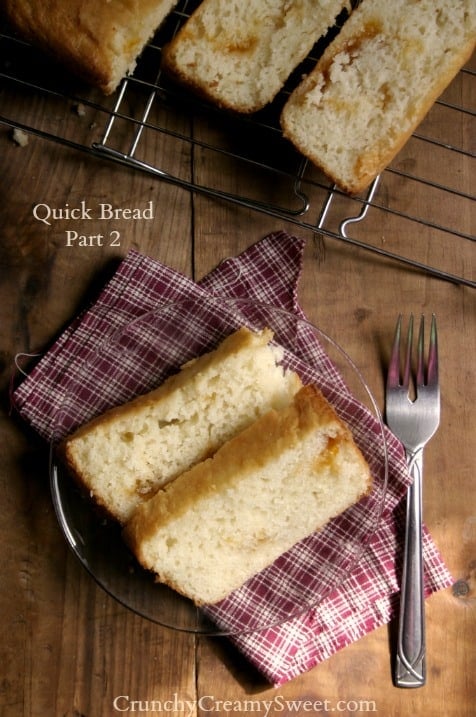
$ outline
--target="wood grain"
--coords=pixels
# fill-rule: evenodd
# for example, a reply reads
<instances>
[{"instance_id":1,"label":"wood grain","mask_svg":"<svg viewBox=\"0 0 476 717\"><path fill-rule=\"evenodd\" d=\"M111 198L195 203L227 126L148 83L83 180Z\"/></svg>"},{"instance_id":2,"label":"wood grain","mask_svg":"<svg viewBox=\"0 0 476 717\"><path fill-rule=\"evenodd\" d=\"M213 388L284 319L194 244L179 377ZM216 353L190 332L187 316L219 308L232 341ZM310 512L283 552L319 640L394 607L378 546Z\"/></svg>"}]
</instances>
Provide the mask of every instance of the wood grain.
<instances>
[{"instance_id":1,"label":"wood grain","mask_svg":"<svg viewBox=\"0 0 476 717\"><path fill-rule=\"evenodd\" d=\"M332 239L242 207L201 196L33 136L25 148L14 145L8 129L0 128L0 282L2 401L0 453L1 465L1 651L0 713L5 717L54 715L60 717L111 715L139 706L195 717L243 713L246 704L253 704L254 714L265 713L265 702L279 697L275 712L288 700L313 701L316 713L364 714L369 711L392 717L397 715L467 717L474 714L476 599L475 577L476 539L474 456L475 403L474 360L476 353L475 292L427 276ZM272 689L225 639L199 638L155 625L132 614L99 589L66 548L54 514L48 489L48 449L9 409L8 396L17 354L43 352L70 319L92 299L129 249L135 248L198 280L224 258L238 254L267 233L283 228L306 238L305 258L298 297L309 318L343 345L361 369L382 408L384 375L397 313L436 312L439 324L443 399L441 428L426 452L424 503L426 522L455 579L456 587L436 594L427 601L428 685L420 690L398 690L391 685L395 624L379 629L283 687ZM34 219L32 208L42 202L55 207L76 206L82 202L109 202L116 206L155 204L156 214L153 222L119 220L106 223L103 230L120 232L120 246L65 246L66 219L48 226ZM220 182L222 169L188 153L173 153L169 160L200 182ZM474 264L474 249L470 246L463 252L449 243L445 249L450 267ZM370 217L363 230L369 240L382 242L382 226ZM249 171L225 177L233 191L249 182ZM42 113L42 106L22 107L28 121L35 122ZM386 219L385 234L399 245L398 228ZM460 180L466 187L470 179L467 159L461 159ZM452 218L451 198L443 198L439 213ZM78 233L90 234L91 222L75 222ZM272 186L273 199L280 198L286 187ZM292 707L283 706L281 714L294 714ZM408 164L412 157L402 154L398 161ZM78 124L82 118L69 115L68 122ZM467 216L467 226L474 229L473 217ZM17 360L27 369L28 356ZM83 133L89 137L92 117Z\"/></svg>"}]
</instances>

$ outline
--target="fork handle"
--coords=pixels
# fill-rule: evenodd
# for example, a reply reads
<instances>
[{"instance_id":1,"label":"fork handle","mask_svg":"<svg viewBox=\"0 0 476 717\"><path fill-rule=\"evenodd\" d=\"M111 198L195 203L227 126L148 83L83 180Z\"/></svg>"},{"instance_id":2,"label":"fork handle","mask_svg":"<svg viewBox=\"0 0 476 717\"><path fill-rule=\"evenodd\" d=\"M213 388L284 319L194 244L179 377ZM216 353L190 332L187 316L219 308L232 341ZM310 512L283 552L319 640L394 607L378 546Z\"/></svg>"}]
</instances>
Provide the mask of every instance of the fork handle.
<instances>
[{"instance_id":1,"label":"fork handle","mask_svg":"<svg viewBox=\"0 0 476 717\"><path fill-rule=\"evenodd\" d=\"M397 650L395 673L395 684L399 687L419 687L424 685L426 681L425 648L425 626L422 547L422 487L423 449L413 453L406 453L412 481L408 489L407 498L405 537Z\"/></svg>"}]
</instances>

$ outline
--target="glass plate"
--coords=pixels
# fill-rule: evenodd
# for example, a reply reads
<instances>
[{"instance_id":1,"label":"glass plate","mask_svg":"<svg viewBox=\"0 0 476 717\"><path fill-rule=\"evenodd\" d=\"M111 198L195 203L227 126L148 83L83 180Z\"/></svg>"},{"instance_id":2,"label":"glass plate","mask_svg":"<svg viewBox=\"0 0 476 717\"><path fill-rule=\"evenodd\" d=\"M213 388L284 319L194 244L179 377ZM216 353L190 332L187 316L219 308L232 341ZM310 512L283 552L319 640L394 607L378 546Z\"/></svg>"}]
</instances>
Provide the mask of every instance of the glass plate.
<instances>
[{"instance_id":1,"label":"glass plate","mask_svg":"<svg viewBox=\"0 0 476 717\"><path fill-rule=\"evenodd\" d=\"M383 508L387 481L387 452L383 422L375 401L359 371L347 354L328 336L300 316L275 307L246 300L210 296L171 303L147 313L107 336L89 358L76 360L61 406L55 418L55 436L51 446L51 492L58 520L69 546L85 568L104 590L135 613L162 625L180 630L206 634L229 635L264 629L297 616L315 606L343 582L356 566L379 523ZM274 332L274 340L285 349L283 363L299 373L304 383L316 383L350 427L373 472L374 484L371 494L312 536L307 569L311 578L305 586L297 585L287 594L274 595L274 589L260 590L256 609L241 617L240 608L228 617L226 601L223 610L207 607L201 609L171 589L155 581L153 576L138 565L123 541L120 526L98 515L88 496L81 492L56 457L56 444L74 429L107 409L153 389L188 360L214 348L229 334L244 324L257 330L269 326Z\"/></svg>"}]
</instances>

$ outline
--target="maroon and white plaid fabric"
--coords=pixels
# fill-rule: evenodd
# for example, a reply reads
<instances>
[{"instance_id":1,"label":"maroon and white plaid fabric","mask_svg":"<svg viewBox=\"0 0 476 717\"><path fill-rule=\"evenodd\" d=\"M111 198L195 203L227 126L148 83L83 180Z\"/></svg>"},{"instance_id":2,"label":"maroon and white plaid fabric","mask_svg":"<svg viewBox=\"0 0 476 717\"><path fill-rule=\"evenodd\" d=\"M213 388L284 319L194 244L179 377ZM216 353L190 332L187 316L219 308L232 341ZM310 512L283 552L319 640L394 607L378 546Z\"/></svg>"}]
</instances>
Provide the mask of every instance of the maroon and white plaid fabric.
<instances>
[{"instance_id":1,"label":"maroon and white plaid fabric","mask_svg":"<svg viewBox=\"0 0 476 717\"><path fill-rule=\"evenodd\" d=\"M301 269L303 241L280 231L265 238L239 256L225 260L198 284L155 260L131 250L94 303L67 328L13 394L13 404L22 417L47 441L56 440L102 411L153 387L167 375L165 367L184 357L183 330L188 336L185 348L190 357L208 348L206 343L219 328L212 306L196 315L183 312L177 326L177 313L160 310L160 320L155 319L156 308L191 300L206 304L209 297L237 297L281 308L303 318L297 299L297 285ZM403 499L409 480L401 445L387 430L388 488L332 522L332 526L300 543L240 589L205 611L223 630L228 631L233 642L271 683L280 684L308 670L340 649L393 618L397 606L404 517ZM305 373L309 364L317 366L317 375L311 374L349 423L375 474L380 476L379 490L383 491L381 442L373 418L355 400L312 332L304 327L302 335L289 337L289 327L285 326L278 342L293 345L287 353L288 363ZM431 537L425 529L424 547L426 595L452 584L452 579ZM372 535L362 555L344 582L336 580L331 568L336 554L355 537L356 526ZM330 583L317 607L306 608L322 590L324 577ZM244 322L232 313L226 320L231 328ZM164 354L164 374L157 360L157 345ZM377 509L382 511L377 531L372 525ZM324 572L311 568L318 562L326 566ZM282 622L283 616L294 612L295 617ZM277 624L263 630L254 627ZM381 501L381 506L372 505L372 500ZM122 349L124 360L117 358Z\"/></svg>"}]
</instances>

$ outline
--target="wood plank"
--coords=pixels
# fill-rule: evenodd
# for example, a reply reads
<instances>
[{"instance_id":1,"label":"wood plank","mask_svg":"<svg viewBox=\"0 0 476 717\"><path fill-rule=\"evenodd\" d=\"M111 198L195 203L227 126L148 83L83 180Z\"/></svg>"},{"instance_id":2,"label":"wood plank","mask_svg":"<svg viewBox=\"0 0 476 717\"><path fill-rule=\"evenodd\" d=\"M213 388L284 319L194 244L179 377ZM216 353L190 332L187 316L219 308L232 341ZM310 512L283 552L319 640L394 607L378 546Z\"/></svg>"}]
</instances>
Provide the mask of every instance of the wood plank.
<instances>
[{"instance_id":1,"label":"wood plank","mask_svg":"<svg viewBox=\"0 0 476 717\"><path fill-rule=\"evenodd\" d=\"M4 413L2 419L2 494L2 557L2 715L76 714L112 714L114 698L124 694L134 700L169 700L175 692L194 700L195 680L195 638L154 624L132 614L100 589L67 549L55 518L48 487L48 448L24 426ZM78 311L86 307L129 249L135 248L188 274L192 272L190 195L182 190L113 165L105 164L35 138L22 148L13 145L8 132L2 131L0 138L4 163L0 180L2 348L2 388L5 399L17 352L40 352ZM104 201L123 208L133 200L139 207L152 200L157 210L154 222L106 221L106 227L95 220L62 220L47 225L36 220L31 212L35 204L46 203L52 208L77 207L83 200L88 208ZM65 246L65 232L73 227L80 235L120 231L120 246Z\"/></svg>"}]
</instances>

